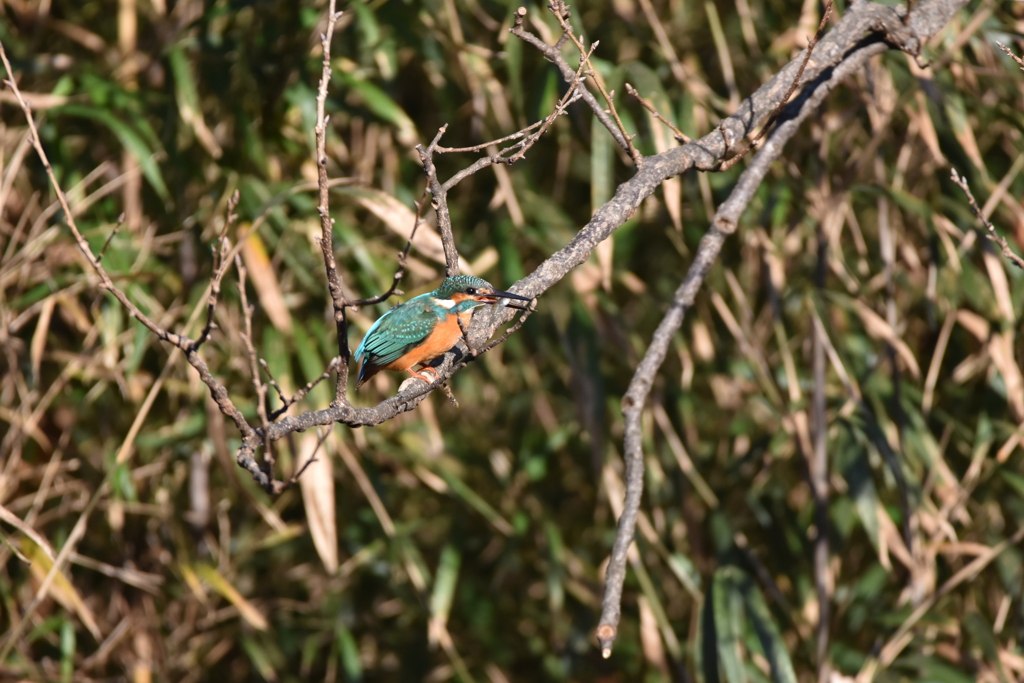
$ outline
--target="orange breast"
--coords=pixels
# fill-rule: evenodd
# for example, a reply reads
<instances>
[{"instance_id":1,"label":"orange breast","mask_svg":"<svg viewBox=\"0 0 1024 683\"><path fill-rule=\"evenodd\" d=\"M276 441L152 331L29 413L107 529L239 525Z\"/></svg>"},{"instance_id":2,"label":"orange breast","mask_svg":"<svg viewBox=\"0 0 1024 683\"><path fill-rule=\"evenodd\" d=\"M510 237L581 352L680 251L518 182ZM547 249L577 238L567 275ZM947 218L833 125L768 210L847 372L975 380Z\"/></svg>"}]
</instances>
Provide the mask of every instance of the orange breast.
<instances>
[{"instance_id":1,"label":"orange breast","mask_svg":"<svg viewBox=\"0 0 1024 683\"><path fill-rule=\"evenodd\" d=\"M418 364L426 364L442 355L453 347L462 336L462 332L458 322L459 315L449 314L445 321L438 324L422 344L385 366L389 370L405 371ZM464 324L468 326L472 312L468 311L461 314Z\"/></svg>"}]
</instances>

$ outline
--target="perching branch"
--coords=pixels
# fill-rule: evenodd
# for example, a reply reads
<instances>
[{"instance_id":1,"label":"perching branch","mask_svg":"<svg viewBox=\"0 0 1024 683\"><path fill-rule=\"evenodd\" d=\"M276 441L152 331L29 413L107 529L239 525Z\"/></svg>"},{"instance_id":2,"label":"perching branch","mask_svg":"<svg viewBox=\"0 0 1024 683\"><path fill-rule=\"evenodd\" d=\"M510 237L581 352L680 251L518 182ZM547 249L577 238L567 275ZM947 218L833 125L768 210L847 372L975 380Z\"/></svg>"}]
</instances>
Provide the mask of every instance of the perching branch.
<instances>
[{"instance_id":1,"label":"perching branch","mask_svg":"<svg viewBox=\"0 0 1024 683\"><path fill-rule=\"evenodd\" d=\"M583 99L617 142L638 164L637 172L570 242L544 262L510 291L535 298L585 260L599 243L609 237L663 181L691 169L713 170L730 149L781 103L805 60L799 56L747 100L716 131L702 139L655 156L639 159L622 129L583 85L584 80L598 81L588 75L582 44L580 69L569 66L560 51L571 35L565 32L555 46L549 46L523 28L524 13L519 13L511 32L537 48L558 67L567 82L573 84L553 114L540 123L501 140L514 143L500 157L486 156L442 184L433 167L432 154L449 151L439 147L440 135L426 148L428 185L438 210L438 221L446 251L446 272L458 273L458 258L444 194L469 174L494 163L508 163L537 140L537 130L546 127L577 98ZM0 49L11 86L29 121L33 144L46 169L78 245L105 288L136 318L160 339L181 349L208 388L218 408L234 422L243 440L235 458L266 491L278 492L288 485L256 462L255 451L293 432L340 422L353 427L377 425L413 408L432 390L466 362L457 350L447 353L436 368L439 380L429 387L415 384L373 407L355 408L346 397L350 355L347 339L346 308L378 299L354 301L347 298L334 256L328 192L333 183L327 178L326 135L327 131L326 96L331 72L330 45L339 15L332 0L328 12L327 29L322 38L323 68L317 96L316 150L321 228L321 247L338 336L339 361L335 397L329 407L292 416L268 414L257 429L249 424L232 401L225 387L210 373L193 340L160 327L135 306L114 283L80 233L41 146L29 106L18 91L9 62ZM923 39L937 31L962 4L962 0L928 0L916 6L906 22L901 10L863 2L853 3L844 18L820 41L807 63L801 80L807 79L809 92L821 91L833 76L822 75L867 49L880 51L888 44L919 52ZM467 334L473 348L482 349L499 325L509 320L515 311L492 308L475 316ZM717 217L710 236L725 226ZM388 293L397 290L399 276ZM777 136L773 133L765 150Z\"/></svg>"},{"instance_id":2,"label":"perching branch","mask_svg":"<svg viewBox=\"0 0 1024 683\"><path fill-rule=\"evenodd\" d=\"M661 115L653 105L647 100L629 83L625 83L624 86L628 94L633 97L650 113L652 118L660 122L671 130L676 141L682 144L689 143L691 139L687 136L676 126L668 119Z\"/></svg>"},{"instance_id":3,"label":"perching branch","mask_svg":"<svg viewBox=\"0 0 1024 683\"><path fill-rule=\"evenodd\" d=\"M749 168L744 171L729 198L721 205L667 314L653 336L650 348L638 367L623 402L625 418L626 501L607 572L603 612L597 635L604 655L609 657L617 631L627 550L632 540L643 486L643 464L640 417L655 376L662 363L671 340L721 248L726 236L735 231L738 219L787 140L839 82L859 69L869 57L885 50L895 39L906 50L919 51L923 41L943 25L963 3L956 0L936 0L919 4L906 22L898 10L858 2L821 42L810 59L801 54L743 104L735 115L723 121L718 130L702 139L649 158L633 178L622 185L613 197L567 247L554 255L518 285L518 292L533 297L551 285L550 278L556 279L589 256L590 251L625 220L662 180L692 168L708 169L758 121L784 101L797 74L806 74L809 82L801 96L783 110L782 122L773 132ZM497 311L491 315L496 326L508 315Z\"/></svg>"}]
</instances>

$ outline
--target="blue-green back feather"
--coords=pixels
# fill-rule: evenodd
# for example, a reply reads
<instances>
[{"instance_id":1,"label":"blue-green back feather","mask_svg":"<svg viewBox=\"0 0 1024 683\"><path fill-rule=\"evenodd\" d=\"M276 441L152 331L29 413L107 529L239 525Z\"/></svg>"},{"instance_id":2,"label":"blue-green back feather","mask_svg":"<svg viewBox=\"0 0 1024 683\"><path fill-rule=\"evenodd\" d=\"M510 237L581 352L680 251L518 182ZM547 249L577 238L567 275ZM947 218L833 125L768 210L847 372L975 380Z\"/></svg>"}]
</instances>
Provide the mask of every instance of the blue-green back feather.
<instances>
[{"instance_id":1,"label":"blue-green back feather","mask_svg":"<svg viewBox=\"0 0 1024 683\"><path fill-rule=\"evenodd\" d=\"M367 332L355 353L355 360L362 362L357 385L361 384L367 374L396 360L424 342L436 325L444 321L449 315L464 313L484 303L470 299L463 301L449 308L436 304L437 300L448 300L450 306L453 295L473 287L483 290L494 290L490 284L479 278L463 275L446 278L434 292L418 296L393 308L378 319Z\"/></svg>"},{"instance_id":2,"label":"blue-green back feather","mask_svg":"<svg viewBox=\"0 0 1024 683\"><path fill-rule=\"evenodd\" d=\"M422 343L438 323L443 322L450 311L442 307L429 304L433 293L418 296L393 308L373 324L362 341L355 354L357 360L363 362L363 367L387 365Z\"/></svg>"}]
</instances>

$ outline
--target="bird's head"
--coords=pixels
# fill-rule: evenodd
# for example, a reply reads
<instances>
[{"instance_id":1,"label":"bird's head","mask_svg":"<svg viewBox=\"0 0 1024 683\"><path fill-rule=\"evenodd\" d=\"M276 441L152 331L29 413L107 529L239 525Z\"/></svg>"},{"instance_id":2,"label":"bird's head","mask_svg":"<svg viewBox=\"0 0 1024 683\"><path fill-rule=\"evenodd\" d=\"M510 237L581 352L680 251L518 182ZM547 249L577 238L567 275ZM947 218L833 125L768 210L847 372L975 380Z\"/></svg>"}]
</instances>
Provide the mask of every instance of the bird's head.
<instances>
[{"instance_id":1,"label":"bird's head","mask_svg":"<svg viewBox=\"0 0 1024 683\"><path fill-rule=\"evenodd\" d=\"M452 301L461 308L470 308L475 305L486 304L497 304L503 300L513 300L529 302L530 298L495 289L491 284L480 278L466 275L446 278L433 295L435 299ZM508 307L524 310L524 306L505 303Z\"/></svg>"}]
</instances>

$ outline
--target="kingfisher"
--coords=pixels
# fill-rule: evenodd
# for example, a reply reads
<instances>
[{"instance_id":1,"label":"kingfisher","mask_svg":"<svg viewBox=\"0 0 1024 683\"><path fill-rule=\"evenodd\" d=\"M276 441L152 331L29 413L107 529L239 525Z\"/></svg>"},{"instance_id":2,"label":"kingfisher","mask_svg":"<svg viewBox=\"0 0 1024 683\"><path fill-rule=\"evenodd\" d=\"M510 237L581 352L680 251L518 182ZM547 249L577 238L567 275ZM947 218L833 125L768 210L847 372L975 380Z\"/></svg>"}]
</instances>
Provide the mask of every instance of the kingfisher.
<instances>
[{"instance_id":1,"label":"kingfisher","mask_svg":"<svg viewBox=\"0 0 1024 683\"><path fill-rule=\"evenodd\" d=\"M411 376L429 383L433 381L412 368L418 364L423 371L430 370L436 380L436 369L423 367L452 348L462 336L462 326L468 326L474 307L500 304L521 310L526 307L508 303L508 299L529 302L530 298L495 289L491 284L478 277L461 275L446 278L436 290L415 297L394 307L382 316L371 326L355 353L355 359L362 363L356 385L357 389L382 369L408 372Z\"/></svg>"}]
</instances>

